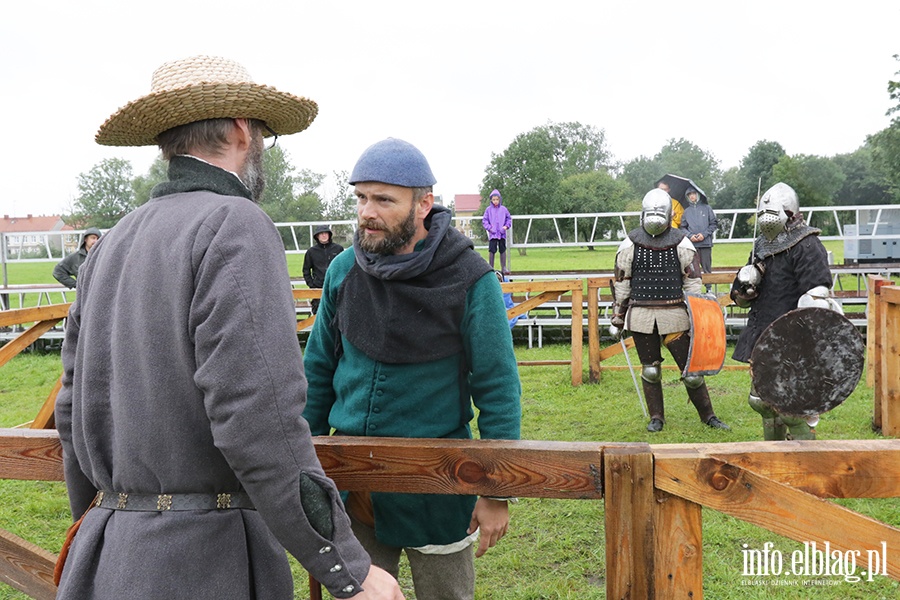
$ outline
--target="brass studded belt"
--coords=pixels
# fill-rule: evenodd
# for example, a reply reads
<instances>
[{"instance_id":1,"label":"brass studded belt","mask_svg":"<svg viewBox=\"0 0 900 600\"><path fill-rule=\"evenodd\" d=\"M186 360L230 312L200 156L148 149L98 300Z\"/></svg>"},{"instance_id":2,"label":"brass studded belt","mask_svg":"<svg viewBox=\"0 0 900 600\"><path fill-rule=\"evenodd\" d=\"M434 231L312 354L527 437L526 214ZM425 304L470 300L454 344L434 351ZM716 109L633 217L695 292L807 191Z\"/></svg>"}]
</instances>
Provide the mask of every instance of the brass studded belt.
<instances>
[{"instance_id":1,"label":"brass studded belt","mask_svg":"<svg viewBox=\"0 0 900 600\"><path fill-rule=\"evenodd\" d=\"M155 494L137 493L121 493L100 491L94 501L93 506L115 510L148 511L152 512L163 511L214 510L237 509L256 509L246 492L216 494L210 493Z\"/></svg>"}]
</instances>

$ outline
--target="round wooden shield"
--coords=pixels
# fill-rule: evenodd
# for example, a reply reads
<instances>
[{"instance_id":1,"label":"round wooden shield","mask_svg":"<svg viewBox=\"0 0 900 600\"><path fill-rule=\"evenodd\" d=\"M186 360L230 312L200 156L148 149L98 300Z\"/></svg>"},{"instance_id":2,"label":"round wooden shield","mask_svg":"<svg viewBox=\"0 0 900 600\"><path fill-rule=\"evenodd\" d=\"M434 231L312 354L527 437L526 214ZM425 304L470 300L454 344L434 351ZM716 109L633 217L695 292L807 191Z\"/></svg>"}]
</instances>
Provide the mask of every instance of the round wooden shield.
<instances>
[{"instance_id":1,"label":"round wooden shield","mask_svg":"<svg viewBox=\"0 0 900 600\"><path fill-rule=\"evenodd\" d=\"M863 370L866 347L862 337L854 325L839 313L823 308L800 308L792 311L777 319L764 330L753 349L750 360L751 377L761 401L782 414L796 416L810 416L826 412L841 404L856 388Z\"/></svg>"}]
</instances>

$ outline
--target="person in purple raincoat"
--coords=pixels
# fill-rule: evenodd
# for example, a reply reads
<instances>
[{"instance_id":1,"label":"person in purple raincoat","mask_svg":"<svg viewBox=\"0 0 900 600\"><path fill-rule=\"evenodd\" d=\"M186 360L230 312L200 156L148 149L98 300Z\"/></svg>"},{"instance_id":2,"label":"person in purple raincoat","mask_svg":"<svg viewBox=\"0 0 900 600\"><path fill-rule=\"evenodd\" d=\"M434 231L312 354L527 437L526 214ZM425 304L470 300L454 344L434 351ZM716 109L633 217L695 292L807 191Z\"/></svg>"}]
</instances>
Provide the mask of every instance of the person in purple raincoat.
<instances>
[{"instance_id":1,"label":"person in purple raincoat","mask_svg":"<svg viewBox=\"0 0 900 600\"><path fill-rule=\"evenodd\" d=\"M482 222L484 227L488 234L489 244L489 262L492 269L494 268L495 256L499 248L500 258L501 273L507 276L510 272L507 266L506 253L506 235L512 224L510 211L502 203L502 196L498 190L494 189L490 196L490 203L485 210Z\"/></svg>"}]
</instances>

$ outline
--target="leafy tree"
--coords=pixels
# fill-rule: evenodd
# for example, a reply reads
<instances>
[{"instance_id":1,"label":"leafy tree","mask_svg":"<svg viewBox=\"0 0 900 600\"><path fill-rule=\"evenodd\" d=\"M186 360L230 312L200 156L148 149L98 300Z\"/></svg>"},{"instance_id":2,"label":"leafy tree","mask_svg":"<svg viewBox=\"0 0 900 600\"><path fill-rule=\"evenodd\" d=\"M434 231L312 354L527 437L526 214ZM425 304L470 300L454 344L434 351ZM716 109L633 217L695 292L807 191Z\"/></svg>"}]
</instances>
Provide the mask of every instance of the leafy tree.
<instances>
[{"instance_id":1,"label":"leafy tree","mask_svg":"<svg viewBox=\"0 0 900 600\"><path fill-rule=\"evenodd\" d=\"M894 202L900 202L900 116L894 118L889 127L869 137L866 142L872 150L873 167L884 177L889 186ZM900 81L889 80L887 87L890 99L897 101L897 105L889 108L886 114L890 115L900 113ZM894 55L895 60L900 60L900 55ZM896 71L896 75L900 75L900 71Z\"/></svg>"},{"instance_id":2,"label":"leafy tree","mask_svg":"<svg viewBox=\"0 0 900 600\"><path fill-rule=\"evenodd\" d=\"M873 161L873 149L868 143L852 153L837 155L832 159L845 175L845 182L833 199L836 205L890 204L894 201L888 180L875 167Z\"/></svg>"},{"instance_id":3,"label":"leafy tree","mask_svg":"<svg viewBox=\"0 0 900 600\"><path fill-rule=\"evenodd\" d=\"M139 175L134 178L132 184L134 192L134 206L140 206L146 203L150 198L151 191L157 184L167 180L168 162L163 159L160 154L154 161L145 175Z\"/></svg>"},{"instance_id":4,"label":"leafy tree","mask_svg":"<svg viewBox=\"0 0 900 600\"><path fill-rule=\"evenodd\" d=\"M682 138L677 140L670 139L653 158L642 157L633 160L623 166L622 176L640 197L653 188L658 180L668 173L692 179L711 199L717 192L720 186L721 172L718 165L718 161L713 155L687 140Z\"/></svg>"},{"instance_id":5,"label":"leafy tree","mask_svg":"<svg viewBox=\"0 0 900 600\"><path fill-rule=\"evenodd\" d=\"M350 174L347 170L333 171L333 177L336 184L336 188L330 197L324 199L323 219L328 220L343 220L354 219L356 216L356 199L348 182Z\"/></svg>"},{"instance_id":6,"label":"leafy tree","mask_svg":"<svg viewBox=\"0 0 900 600\"><path fill-rule=\"evenodd\" d=\"M606 170L601 170L574 174L560 181L560 190L563 201L561 213L589 213L618 212L627 210L627 205L634 195L632 188L626 181L614 178ZM595 237L603 237L610 238L616 235L621 227L618 217L597 219Z\"/></svg>"},{"instance_id":7,"label":"leafy tree","mask_svg":"<svg viewBox=\"0 0 900 600\"><path fill-rule=\"evenodd\" d=\"M514 214L556 214L566 207L560 185L563 179L576 174L600 170L609 171L611 156L607 149L604 131L574 122L540 126L520 135L500 154L494 154L483 178L481 194L485 200L482 209L486 208L490 192L494 187L502 191L504 204ZM533 235L540 237L542 233L540 225L532 230Z\"/></svg>"},{"instance_id":8,"label":"leafy tree","mask_svg":"<svg viewBox=\"0 0 900 600\"><path fill-rule=\"evenodd\" d=\"M787 154L779 142L761 140L749 149L748 153L742 160L736 172L728 178L723 177L723 186L716 198L716 206L724 208L755 208L757 195L762 193L777 182L772 173L774 165Z\"/></svg>"},{"instance_id":9,"label":"leafy tree","mask_svg":"<svg viewBox=\"0 0 900 600\"><path fill-rule=\"evenodd\" d=\"M88 172L79 175L77 185L79 194L73 204L72 213L66 216L65 221L77 228L92 226L102 228L111 228L123 217L134 208L134 191L132 185L132 167L129 161L118 158L109 158L101 161Z\"/></svg>"},{"instance_id":10,"label":"leafy tree","mask_svg":"<svg viewBox=\"0 0 900 600\"><path fill-rule=\"evenodd\" d=\"M774 167L772 174L774 179L788 184L796 191L800 199L801 206L829 206L834 204L833 199L843 185L846 178L838 165L833 161L827 158L809 155L783 156Z\"/></svg>"}]
</instances>

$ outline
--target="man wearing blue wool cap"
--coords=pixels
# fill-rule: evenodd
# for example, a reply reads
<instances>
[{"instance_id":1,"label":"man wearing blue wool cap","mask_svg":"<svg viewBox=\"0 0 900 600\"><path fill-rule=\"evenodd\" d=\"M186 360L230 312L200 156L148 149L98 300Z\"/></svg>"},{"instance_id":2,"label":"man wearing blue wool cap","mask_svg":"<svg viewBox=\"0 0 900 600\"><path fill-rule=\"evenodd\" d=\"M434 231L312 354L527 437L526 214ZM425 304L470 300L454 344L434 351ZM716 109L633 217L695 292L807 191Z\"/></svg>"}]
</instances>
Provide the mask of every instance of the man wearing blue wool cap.
<instances>
[{"instance_id":1,"label":"man wearing blue wool cap","mask_svg":"<svg viewBox=\"0 0 900 600\"><path fill-rule=\"evenodd\" d=\"M304 414L314 435L338 435L470 439L474 405L479 408L478 427L482 438L518 439L520 431L520 383L500 286L487 262L475 252L472 242L451 226L451 211L435 203L432 187L436 180L423 153L406 141L390 138L366 148L349 178L357 196L358 226L352 247L334 259L326 275L319 312L303 358L310 389ZM345 501L354 531L376 564L397 576L401 551L407 552L417 599L426 600L439 598L470 599L474 597L473 545L478 558L504 536L509 522L508 498L351 492Z\"/></svg>"}]
</instances>

